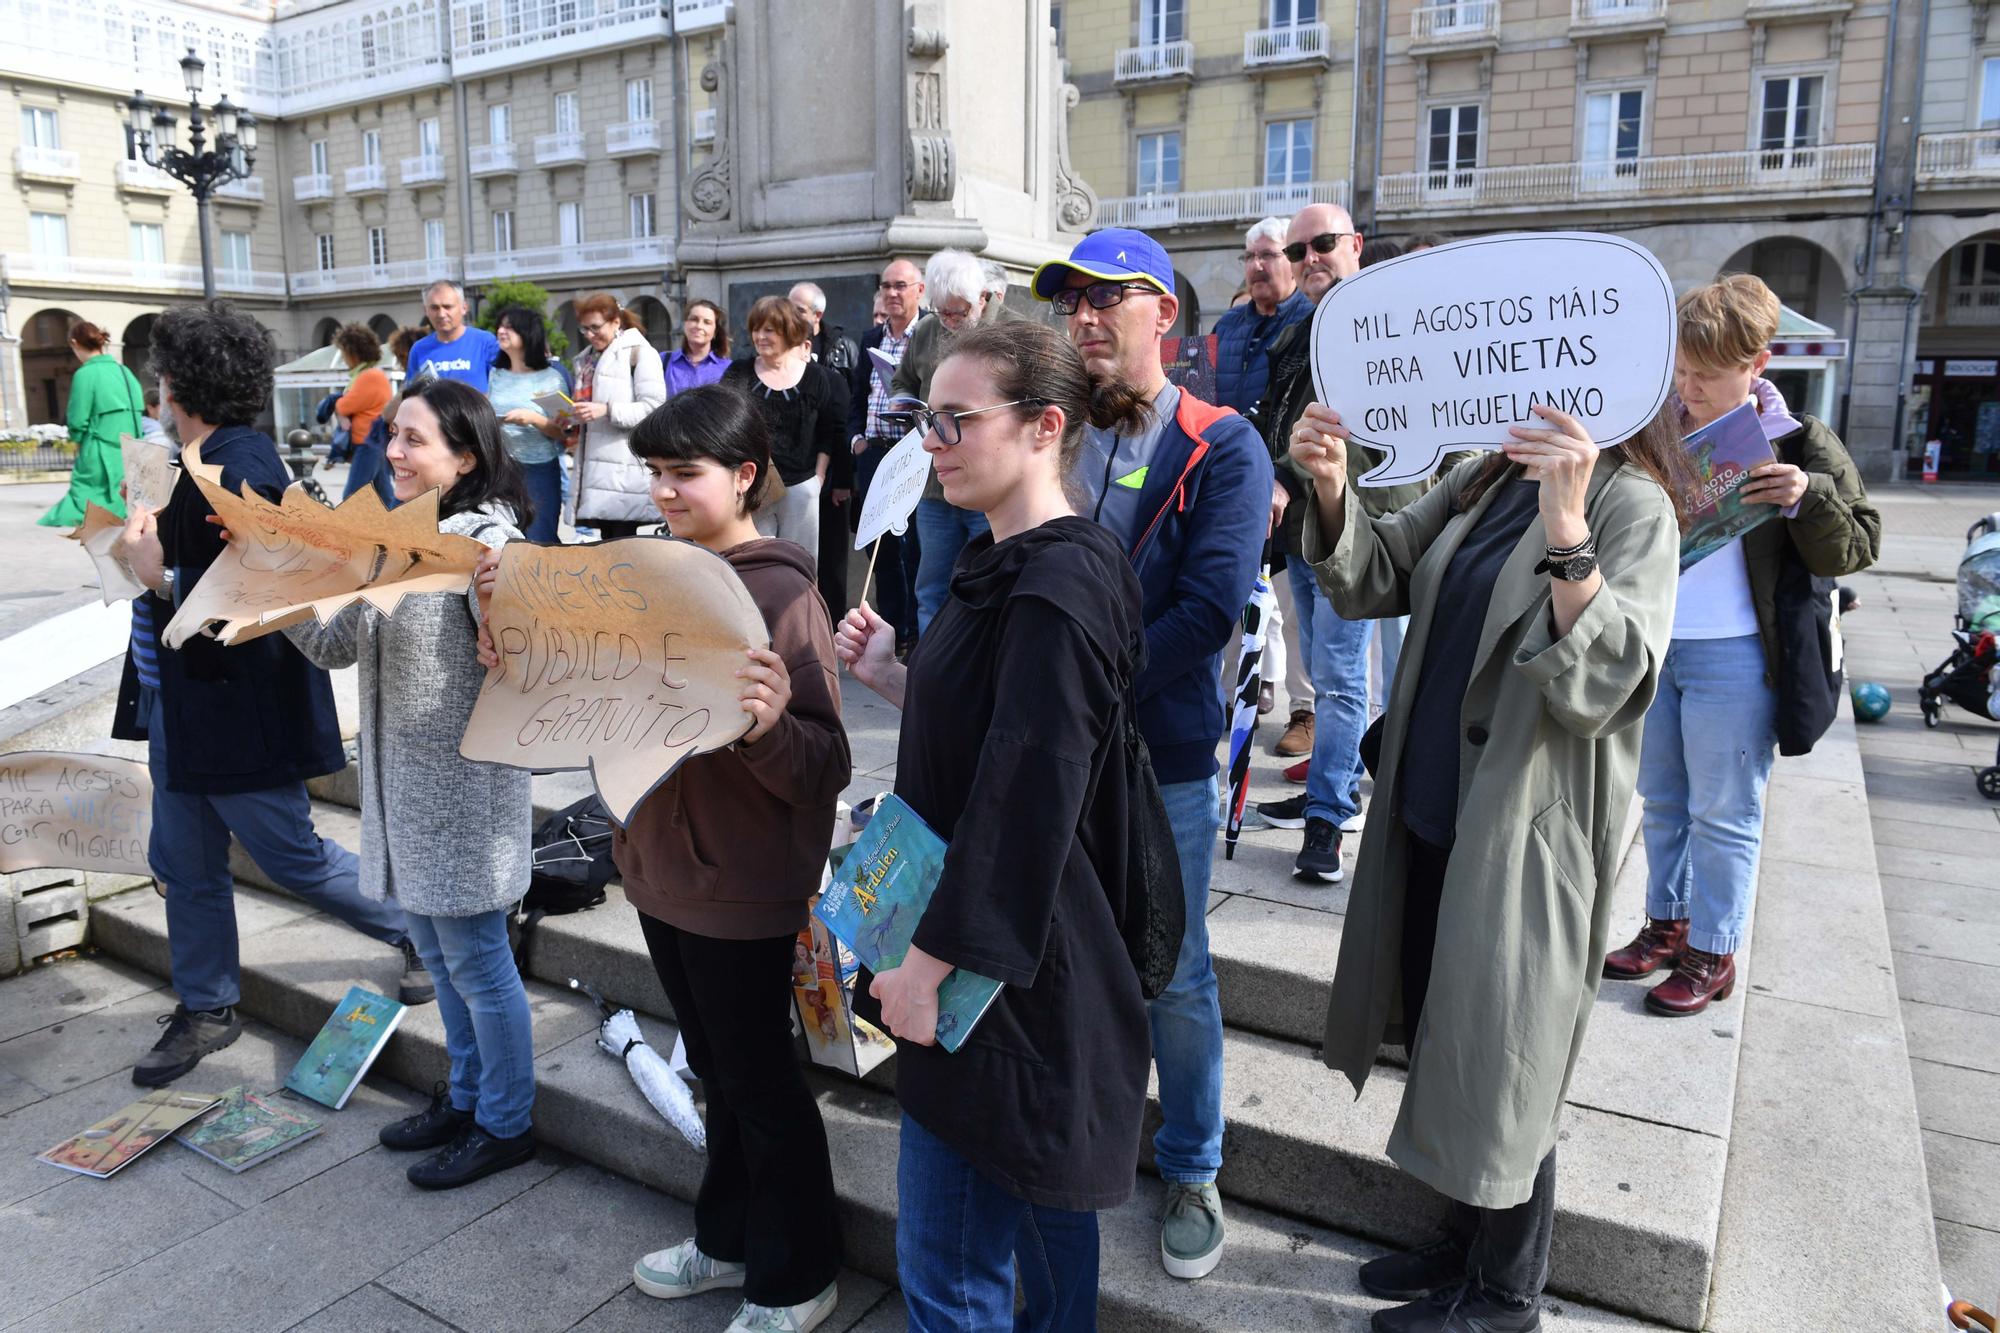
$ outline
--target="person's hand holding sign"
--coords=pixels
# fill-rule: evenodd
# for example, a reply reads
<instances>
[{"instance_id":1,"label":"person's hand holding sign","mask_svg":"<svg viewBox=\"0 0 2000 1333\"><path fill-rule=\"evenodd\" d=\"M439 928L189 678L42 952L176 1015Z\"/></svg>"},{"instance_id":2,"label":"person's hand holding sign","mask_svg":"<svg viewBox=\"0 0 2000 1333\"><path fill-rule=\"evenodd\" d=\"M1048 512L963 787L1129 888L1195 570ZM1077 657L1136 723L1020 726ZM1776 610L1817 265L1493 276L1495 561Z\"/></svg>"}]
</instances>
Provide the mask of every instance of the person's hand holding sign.
<instances>
[{"instance_id":1,"label":"person's hand holding sign","mask_svg":"<svg viewBox=\"0 0 2000 1333\"><path fill-rule=\"evenodd\" d=\"M1311 479L1319 522L1326 545L1330 548L1337 543L1345 521L1344 499L1347 480L1346 440L1349 434L1338 412L1316 401L1308 404L1291 434L1290 455Z\"/></svg>"},{"instance_id":2,"label":"person's hand holding sign","mask_svg":"<svg viewBox=\"0 0 2000 1333\"><path fill-rule=\"evenodd\" d=\"M1599 447L1576 418L1540 403L1530 408L1534 414L1551 423L1551 428L1510 427L1511 441L1502 447L1509 458L1523 466L1525 478L1540 483L1539 509L1552 562L1564 551L1587 547L1592 562L1597 554L1584 511L1589 482L1599 456ZM1602 571L1593 567L1585 578L1551 576L1551 611L1555 638L1566 635L1603 585Z\"/></svg>"},{"instance_id":3,"label":"person's hand holding sign","mask_svg":"<svg viewBox=\"0 0 2000 1333\"><path fill-rule=\"evenodd\" d=\"M156 513L142 505L132 503L123 536L118 540L126 563L135 578L149 589L159 593L166 579L163 550L158 534Z\"/></svg>"},{"instance_id":4,"label":"person's hand holding sign","mask_svg":"<svg viewBox=\"0 0 2000 1333\"><path fill-rule=\"evenodd\" d=\"M848 612L835 628L835 654L856 679L899 708L903 701L905 670L895 659L895 630L878 614L864 602Z\"/></svg>"},{"instance_id":5,"label":"person's hand holding sign","mask_svg":"<svg viewBox=\"0 0 2000 1333\"><path fill-rule=\"evenodd\" d=\"M750 664L738 669L735 675L744 682L741 695L743 710L753 718L752 729L741 738L740 745L753 745L777 725L791 698L789 671L782 658L769 649L751 648L745 650Z\"/></svg>"},{"instance_id":6,"label":"person's hand holding sign","mask_svg":"<svg viewBox=\"0 0 2000 1333\"><path fill-rule=\"evenodd\" d=\"M502 547L488 548L476 563L473 579L473 588L477 597L480 614L477 657L481 665L489 670L499 666L499 656L487 623L492 594L497 582Z\"/></svg>"},{"instance_id":7,"label":"person's hand holding sign","mask_svg":"<svg viewBox=\"0 0 2000 1333\"><path fill-rule=\"evenodd\" d=\"M1802 469L1790 464L1775 461L1758 465L1750 471L1749 477L1737 494L1746 503L1765 503L1775 505L1781 510L1789 510L1800 503L1808 488L1808 476Z\"/></svg>"}]
</instances>

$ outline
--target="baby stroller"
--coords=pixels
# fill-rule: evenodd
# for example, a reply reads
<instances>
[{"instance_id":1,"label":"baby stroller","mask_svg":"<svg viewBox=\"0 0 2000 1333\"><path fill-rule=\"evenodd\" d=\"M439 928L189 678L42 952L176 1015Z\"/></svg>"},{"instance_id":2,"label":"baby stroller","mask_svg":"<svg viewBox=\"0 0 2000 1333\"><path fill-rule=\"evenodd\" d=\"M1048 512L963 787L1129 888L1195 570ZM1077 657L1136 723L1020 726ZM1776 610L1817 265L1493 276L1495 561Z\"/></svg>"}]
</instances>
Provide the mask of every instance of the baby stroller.
<instances>
[{"instance_id":1,"label":"baby stroller","mask_svg":"<svg viewBox=\"0 0 2000 1333\"><path fill-rule=\"evenodd\" d=\"M1943 703L1948 701L1980 717L2000 721L2000 513L1992 514L1974 524L1968 533L1968 545L1957 569L1958 610L1953 653L1922 680L1919 699L1926 727L1938 726ZM1994 766L1980 770L1977 776L1978 789L1989 799L2000 800L2000 754Z\"/></svg>"}]
</instances>

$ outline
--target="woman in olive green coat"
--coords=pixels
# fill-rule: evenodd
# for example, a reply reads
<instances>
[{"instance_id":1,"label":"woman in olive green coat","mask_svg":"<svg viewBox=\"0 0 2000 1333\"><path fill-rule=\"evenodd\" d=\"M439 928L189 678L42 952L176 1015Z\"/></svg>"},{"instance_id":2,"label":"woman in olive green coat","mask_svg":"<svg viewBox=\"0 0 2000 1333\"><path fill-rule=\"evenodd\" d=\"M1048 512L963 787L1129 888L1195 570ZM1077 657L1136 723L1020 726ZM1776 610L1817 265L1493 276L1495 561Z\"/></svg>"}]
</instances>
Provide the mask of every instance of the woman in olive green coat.
<instances>
[{"instance_id":1,"label":"woman in olive green coat","mask_svg":"<svg viewBox=\"0 0 2000 1333\"><path fill-rule=\"evenodd\" d=\"M1376 1315L1380 1330L1536 1329L1553 1215L1553 1153L1560 1110L1597 989L1614 879L1635 784L1640 732L1672 624L1680 527L1670 494L1685 454L1664 415L1624 447L1600 451L1574 419L1543 410L1549 429L1517 430L1505 453L1465 463L1408 508L1371 518L1346 480L1344 432L1334 411L1314 403L1291 435L1292 455L1312 477L1317 521L1305 524L1304 551L1337 612L1351 619L1409 614L1408 638L1383 724L1375 791L1357 862L1327 1020L1324 1059L1361 1089L1385 1039L1411 1049L1406 1088L1387 1152L1400 1167L1453 1200L1445 1232L1432 1245L1365 1265L1361 1282L1372 1293L1412 1303ZM1549 565L1559 549L1583 545L1578 555Z\"/></svg>"},{"instance_id":2,"label":"woman in olive green coat","mask_svg":"<svg viewBox=\"0 0 2000 1333\"><path fill-rule=\"evenodd\" d=\"M84 521L87 503L93 502L122 519L127 515L120 492L123 481L121 434L142 435L143 392L134 374L105 351L109 334L85 320L71 327L68 345L81 363L70 382L67 413L69 437L77 449L70 486L64 496L37 521L44 526L74 527Z\"/></svg>"}]
</instances>

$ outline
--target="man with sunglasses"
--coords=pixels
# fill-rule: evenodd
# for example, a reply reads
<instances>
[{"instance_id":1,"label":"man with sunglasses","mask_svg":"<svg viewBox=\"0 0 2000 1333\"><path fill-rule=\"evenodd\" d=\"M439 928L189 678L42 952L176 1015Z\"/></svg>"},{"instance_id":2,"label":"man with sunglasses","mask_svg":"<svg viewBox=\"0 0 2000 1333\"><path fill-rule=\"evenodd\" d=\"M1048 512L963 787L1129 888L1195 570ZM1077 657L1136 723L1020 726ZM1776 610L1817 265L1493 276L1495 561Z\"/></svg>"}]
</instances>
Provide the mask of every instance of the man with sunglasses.
<instances>
[{"instance_id":1,"label":"man with sunglasses","mask_svg":"<svg viewBox=\"0 0 2000 1333\"><path fill-rule=\"evenodd\" d=\"M862 366L866 371L867 393L854 392L849 399L849 429L855 461L856 498L850 509L851 521L857 521L868 489L884 456L904 433L886 410L890 396L890 378L906 352L926 294L923 276L912 261L899 258L884 267L875 293L885 317L861 336ZM919 553L915 525L903 538L885 532L876 559L877 610L896 629L899 651L913 644L917 633L915 582ZM878 371L870 350L881 352L891 363L889 371Z\"/></svg>"},{"instance_id":2,"label":"man with sunglasses","mask_svg":"<svg viewBox=\"0 0 2000 1333\"><path fill-rule=\"evenodd\" d=\"M1078 511L1116 532L1133 562L1143 593L1146 660L1133 688L1139 729L1147 742L1175 837L1187 903L1185 933L1174 979L1149 1008L1164 1124L1154 1137L1157 1169L1169 1185L1161 1232L1161 1260L1169 1275L1202 1278L1219 1263L1224 1236L1221 1202L1214 1182L1222 1160L1222 1021L1205 926L1213 852L1220 819L1216 750L1227 724L1218 682L1223 650L1236 640L1239 618L1253 588L1270 519L1273 476L1268 453L1251 424L1231 409L1204 404L1166 380L1159 341L1179 316L1171 262L1154 239L1130 229L1106 229L1080 240L1068 259L1043 265L1034 275L1033 293L1056 307L1094 382L1132 388L1151 405L1143 419L1112 430L1088 429L1077 480L1086 498Z\"/></svg>"}]
</instances>

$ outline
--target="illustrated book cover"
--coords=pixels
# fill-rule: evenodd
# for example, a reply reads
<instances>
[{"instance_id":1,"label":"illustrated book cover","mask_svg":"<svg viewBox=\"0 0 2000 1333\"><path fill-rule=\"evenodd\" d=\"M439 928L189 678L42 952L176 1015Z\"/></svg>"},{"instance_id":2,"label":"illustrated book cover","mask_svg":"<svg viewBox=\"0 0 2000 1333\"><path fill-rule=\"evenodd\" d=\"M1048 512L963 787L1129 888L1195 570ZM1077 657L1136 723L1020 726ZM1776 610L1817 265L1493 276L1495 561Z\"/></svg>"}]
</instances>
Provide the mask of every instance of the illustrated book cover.
<instances>
[{"instance_id":1,"label":"illustrated book cover","mask_svg":"<svg viewBox=\"0 0 2000 1333\"><path fill-rule=\"evenodd\" d=\"M220 1099L213 1095L159 1088L89 1128L40 1154L37 1160L95 1178L107 1178L217 1104Z\"/></svg>"},{"instance_id":2,"label":"illustrated book cover","mask_svg":"<svg viewBox=\"0 0 2000 1333\"><path fill-rule=\"evenodd\" d=\"M219 1103L173 1136L182 1144L237 1174L321 1133L325 1123L288 1110L275 1098L253 1092L241 1085L224 1092Z\"/></svg>"},{"instance_id":3,"label":"illustrated book cover","mask_svg":"<svg viewBox=\"0 0 2000 1333\"><path fill-rule=\"evenodd\" d=\"M1746 403L1685 437L1693 469L1695 491L1689 498L1690 524L1682 540L1679 567L1683 572L1749 530L1777 515L1777 507L1764 503L1745 503L1738 494L1754 467L1777 460L1752 404Z\"/></svg>"},{"instance_id":4,"label":"illustrated book cover","mask_svg":"<svg viewBox=\"0 0 2000 1333\"><path fill-rule=\"evenodd\" d=\"M357 986L351 988L286 1079L284 1087L334 1110L341 1110L404 1016L404 1005Z\"/></svg>"}]
</instances>

